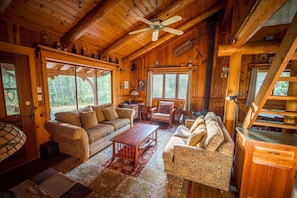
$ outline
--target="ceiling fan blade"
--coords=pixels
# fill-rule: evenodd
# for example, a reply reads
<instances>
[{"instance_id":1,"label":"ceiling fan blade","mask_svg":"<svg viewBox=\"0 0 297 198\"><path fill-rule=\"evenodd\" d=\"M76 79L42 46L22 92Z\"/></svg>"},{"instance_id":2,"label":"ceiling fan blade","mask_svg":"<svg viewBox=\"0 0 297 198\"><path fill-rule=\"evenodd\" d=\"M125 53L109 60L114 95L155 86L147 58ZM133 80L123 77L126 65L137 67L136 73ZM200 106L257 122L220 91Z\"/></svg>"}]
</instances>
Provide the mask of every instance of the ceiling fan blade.
<instances>
[{"instance_id":1,"label":"ceiling fan blade","mask_svg":"<svg viewBox=\"0 0 297 198\"><path fill-rule=\"evenodd\" d=\"M182 35L184 32L180 30L175 29L167 27L164 27L160 30L164 30L163 31L177 35Z\"/></svg>"},{"instance_id":2,"label":"ceiling fan blade","mask_svg":"<svg viewBox=\"0 0 297 198\"><path fill-rule=\"evenodd\" d=\"M162 25L165 26L166 26L179 21L183 19L182 18L181 16L174 16L162 22Z\"/></svg>"},{"instance_id":3,"label":"ceiling fan blade","mask_svg":"<svg viewBox=\"0 0 297 198\"><path fill-rule=\"evenodd\" d=\"M157 41L158 40L159 30L157 29L155 29L152 34L152 41Z\"/></svg>"},{"instance_id":4,"label":"ceiling fan blade","mask_svg":"<svg viewBox=\"0 0 297 198\"><path fill-rule=\"evenodd\" d=\"M152 23L152 22L142 17L138 16L137 15L136 19L145 23L149 25L153 24Z\"/></svg>"},{"instance_id":5,"label":"ceiling fan blade","mask_svg":"<svg viewBox=\"0 0 297 198\"><path fill-rule=\"evenodd\" d=\"M146 31L150 29L150 26L149 28L145 28L137 30L130 32L128 33L130 34L134 34Z\"/></svg>"}]
</instances>

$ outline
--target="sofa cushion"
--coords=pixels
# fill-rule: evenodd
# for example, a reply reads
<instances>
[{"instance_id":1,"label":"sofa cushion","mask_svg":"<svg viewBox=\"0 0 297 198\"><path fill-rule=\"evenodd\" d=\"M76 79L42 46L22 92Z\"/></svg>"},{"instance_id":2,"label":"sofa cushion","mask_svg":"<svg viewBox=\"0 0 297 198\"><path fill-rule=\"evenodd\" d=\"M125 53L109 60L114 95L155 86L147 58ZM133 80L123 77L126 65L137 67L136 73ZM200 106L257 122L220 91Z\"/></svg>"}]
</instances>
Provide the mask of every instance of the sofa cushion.
<instances>
[{"instance_id":1,"label":"sofa cushion","mask_svg":"<svg viewBox=\"0 0 297 198\"><path fill-rule=\"evenodd\" d=\"M186 139L174 136L172 136L164 149L162 156L163 159L168 161L172 161L173 159L173 154L174 146L177 145L186 145L186 141L187 141Z\"/></svg>"},{"instance_id":2,"label":"sofa cushion","mask_svg":"<svg viewBox=\"0 0 297 198\"><path fill-rule=\"evenodd\" d=\"M73 111L63 112L59 112L55 113L55 117L57 121L63 122L73 125L81 127L81 123L79 113L79 111L75 110Z\"/></svg>"},{"instance_id":3,"label":"sofa cushion","mask_svg":"<svg viewBox=\"0 0 297 198\"><path fill-rule=\"evenodd\" d=\"M103 138L107 135L113 132L114 131L114 127L112 125L99 123L98 126L86 130L87 133L89 138L89 144L91 144L96 141Z\"/></svg>"},{"instance_id":4,"label":"sofa cushion","mask_svg":"<svg viewBox=\"0 0 297 198\"><path fill-rule=\"evenodd\" d=\"M159 107L158 111L159 113L170 114L171 110L174 108L174 104L175 103L171 102L160 101L159 103Z\"/></svg>"},{"instance_id":5,"label":"sofa cushion","mask_svg":"<svg viewBox=\"0 0 297 198\"><path fill-rule=\"evenodd\" d=\"M204 121L204 117L202 116L200 116L197 118L196 119L192 125L190 129L191 134L194 130L196 128L200 125L206 123Z\"/></svg>"},{"instance_id":6,"label":"sofa cushion","mask_svg":"<svg viewBox=\"0 0 297 198\"><path fill-rule=\"evenodd\" d=\"M201 125L197 127L190 135L187 140L187 145L194 146L195 146L199 143L200 143L203 138L206 134L206 129L205 125Z\"/></svg>"},{"instance_id":7,"label":"sofa cushion","mask_svg":"<svg viewBox=\"0 0 297 198\"><path fill-rule=\"evenodd\" d=\"M191 134L188 128L183 125L179 125L175 131L174 136L180 137L183 138L188 138L190 135Z\"/></svg>"},{"instance_id":8,"label":"sofa cushion","mask_svg":"<svg viewBox=\"0 0 297 198\"><path fill-rule=\"evenodd\" d=\"M205 116L204 118L205 122L206 123L207 123L212 120L213 120L217 121L217 117L215 113L213 112L208 112Z\"/></svg>"},{"instance_id":9,"label":"sofa cushion","mask_svg":"<svg viewBox=\"0 0 297 198\"><path fill-rule=\"evenodd\" d=\"M93 111L97 112L96 113L97 121L100 122L104 121L105 119L103 111L103 107L101 106L92 106Z\"/></svg>"},{"instance_id":10,"label":"sofa cushion","mask_svg":"<svg viewBox=\"0 0 297 198\"><path fill-rule=\"evenodd\" d=\"M113 126L115 130L116 130L125 126L126 125L130 124L130 120L127 118L118 118L113 120L107 121L105 121L104 124L108 124Z\"/></svg>"},{"instance_id":11,"label":"sofa cushion","mask_svg":"<svg viewBox=\"0 0 297 198\"><path fill-rule=\"evenodd\" d=\"M98 126L98 122L97 119L96 114L93 110L92 112L82 112L80 113L80 117L82 125L83 128L86 129L92 128Z\"/></svg>"},{"instance_id":12,"label":"sofa cushion","mask_svg":"<svg viewBox=\"0 0 297 198\"><path fill-rule=\"evenodd\" d=\"M103 110L103 112L105 119L109 121L112 120L119 118L119 117L114 107L115 106L108 106L110 107L105 107Z\"/></svg>"},{"instance_id":13,"label":"sofa cushion","mask_svg":"<svg viewBox=\"0 0 297 198\"><path fill-rule=\"evenodd\" d=\"M221 145L224 140L224 137L223 132L218 123L214 120L211 120L207 123L206 128L207 126L207 133L199 145L199 147L205 148L207 150L214 151Z\"/></svg>"},{"instance_id":14,"label":"sofa cushion","mask_svg":"<svg viewBox=\"0 0 297 198\"><path fill-rule=\"evenodd\" d=\"M153 119L163 120L168 121L170 117L170 114L158 113L153 113L152 116Z\"/></svg>"}]
</instances>

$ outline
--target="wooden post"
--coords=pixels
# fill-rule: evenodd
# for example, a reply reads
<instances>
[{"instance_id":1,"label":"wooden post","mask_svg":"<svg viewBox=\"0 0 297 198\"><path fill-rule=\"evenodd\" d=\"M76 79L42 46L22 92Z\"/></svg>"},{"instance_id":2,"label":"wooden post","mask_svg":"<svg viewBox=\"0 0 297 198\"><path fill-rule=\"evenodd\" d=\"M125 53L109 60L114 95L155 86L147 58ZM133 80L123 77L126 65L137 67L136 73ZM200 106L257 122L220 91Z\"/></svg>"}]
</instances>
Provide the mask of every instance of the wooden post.
<instances>
[{"instance_id":1,"label":"wooden post","mask_svg":"<svg viewBox=\"0 0 297 198\"><path fill-rule=\"evenodd\" d=\"M296 112L297 110L297 101L295 100L291 100L293 101L287 101L286 104L285 110L288 111L292 112ZM296 93L297 87L297 82L290 82L289 85L288 92L288 96L297 96L297 91ZM291 77L297 77L297 61L292 61L291 68ZM285 116L284 119L284 123L289 124L296 124L296 117L290 116ZM295 130L291 131L293 130L287 129L283 129L283 132L286 133L295 132Z\"/></svg>"},{"instance_id":2,"label":"wooden post","mask_svg":"<svg viewBox=\"0 0 297 198\"><path fill-rule=\"evenodd\" d=\"M240 78L241 65L242 59L242 55L239 53L234 53L234 54L230 56L229 72L228 77L227 85L226 96L231 96L238 95ZM225 103L224 114L224 120L226 128L232 137L234 138L235 124L236 119L238 119L236 113L237 115L237 104L233 101L227 101L226 99Z\"/></svg>"}]
</instances>

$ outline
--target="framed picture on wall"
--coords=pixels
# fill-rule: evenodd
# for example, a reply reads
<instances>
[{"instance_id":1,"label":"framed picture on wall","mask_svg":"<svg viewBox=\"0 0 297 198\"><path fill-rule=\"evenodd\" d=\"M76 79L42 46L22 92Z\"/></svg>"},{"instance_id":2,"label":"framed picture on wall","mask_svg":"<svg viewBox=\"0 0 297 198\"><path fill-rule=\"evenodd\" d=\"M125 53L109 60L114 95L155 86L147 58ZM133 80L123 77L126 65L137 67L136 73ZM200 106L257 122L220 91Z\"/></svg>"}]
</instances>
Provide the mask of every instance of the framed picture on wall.
<instances>
[{"instance_id":1,"label":"framed picture on wall","mask_svg":"<svg viewBox=\"0 0 297 198\"><path fill-rule=\"evenodd\" d=\"M124 81L124 89L128 89L129 87L129 82L128 81Z\"/></svg>"},{"instance_id":2,"label":"framed picture on wall","mask_svg":"<svg viewBox=\"0 0 297 198\"><path fill-rule=\"evenodd\" d=\"M138 80L138 89L139 91L146 90L146 81L144 80Z\"/></svg>"}]
</instances>

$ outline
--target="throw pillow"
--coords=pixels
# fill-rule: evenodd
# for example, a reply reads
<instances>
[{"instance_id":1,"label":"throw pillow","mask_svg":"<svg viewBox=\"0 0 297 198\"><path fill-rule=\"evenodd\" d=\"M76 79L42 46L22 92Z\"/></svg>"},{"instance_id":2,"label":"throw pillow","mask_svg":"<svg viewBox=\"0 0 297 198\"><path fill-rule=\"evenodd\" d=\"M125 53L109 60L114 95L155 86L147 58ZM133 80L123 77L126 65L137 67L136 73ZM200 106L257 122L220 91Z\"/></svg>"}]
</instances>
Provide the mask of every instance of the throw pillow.
<instances>
[{"instance_id":1,"label":"throw pillow","mask_svg":"<svg viewBox=\"0 0 297 198\"><path fill-rule=\"evenodd\" d=\"M92 108L96 113L97 121L100 122L104 121L105 119L103 112L103 107L96 106L92 106Z\"/></svg>"},{"instance_id":2,"label":"throw pillow","mask_svg":"<svg viewBox=\"0 0 297 198\"><path fill-rule=\"evenodd\" d=\"M204 118L205 122L206 123L207 123L212 120L213 120L217 121L217 117L215 113L213 112L208 112L205 116Z\"/></svg>"},{"instance_id":3,"label":"throw pillow","mask_svg":"<svg viewBox=\"0 0 297 198\"><path fill-rule=\"evenodd\" d=\"M81 123L79 115L79 112L75 110L74 111L64 112L59 112L55 113L55 119L58 121L67 123L73 125L81 127Z\"/></svg>"},{"instance_id":4,"label":"throw pillow","mask_svg":"<svg viewBox=\"0 0 297 198\"><path fill-rule=\"evenodd\" d=\"M196 129L195 132L191 133L191 134L188 138L187 145L194 146L196 146L203 138L206 134L206 128L204 127L197 127L197 131Z\"/></svg>"},{"instance_id":5,"label":"throw pillow","mask_svg":"<svg viewBox=\"0 0 297 198\"><path fill-rule=\"evenodd\" d=\"M176 130L175 134L173 135L175 136L183 138L188 138L191 134L189 131L189 129L183 125L179 125Z\"/></svg>"},{"instance_id":6,"label":"throw pillow","mask_svg":"<svg viewBox=\"0 0 297 198\"><path fill-rule=\"evenodd\" d=\"M93 110L93 112L81 112L80 115L82 126L85 130L86 129L92 128L98 126L98 122L97 119L96 114Z\"/></svg>"},{"instance_id":7,"label":"throw pillow","mask_svg":"<svg viewBox=\"0 0 297 198\"><path fill-rule=\"evenodd\" d=\"M194 122L191 127L190 130L191 134L193 132L195 128L196 128L200 125L206 123L204 121L204 117L203 116L199 116Z\"/></svg>"},{"instance_id":8,"label":"throw pillow","mask_svg":"<svg viewBox=\"0 0 297 198\"><path fill-rule=\"evenodd\" d=\"M119 118L119 117L114 107L115 106L108 106L110 107L105 107L103 110L104 117L109 121L112 120Z\"/></svg>"},{"instance_id":9,"label":"throw pillow","mask_svg":"<svg viewBox=\"0 0 297 198\"><path fill-rule=\"evenodd\" d=\"M207 150L214 151L221 145L224 140L224 137L223 132L219 125L216 121L212 120L207 124L207 136L204 140L204 148Z\"/></svg>"},{"instance_id":10,"label":"throw pillow","mask_svg":"<svg viewBox=\"0 0 297 198\"><path fill-rule=\"evenodd\" d=\"M170 102L160 102L159 105L159 113L170 114L171 111L174 107L174 103Z\"/></svg>"}]
</instances>

